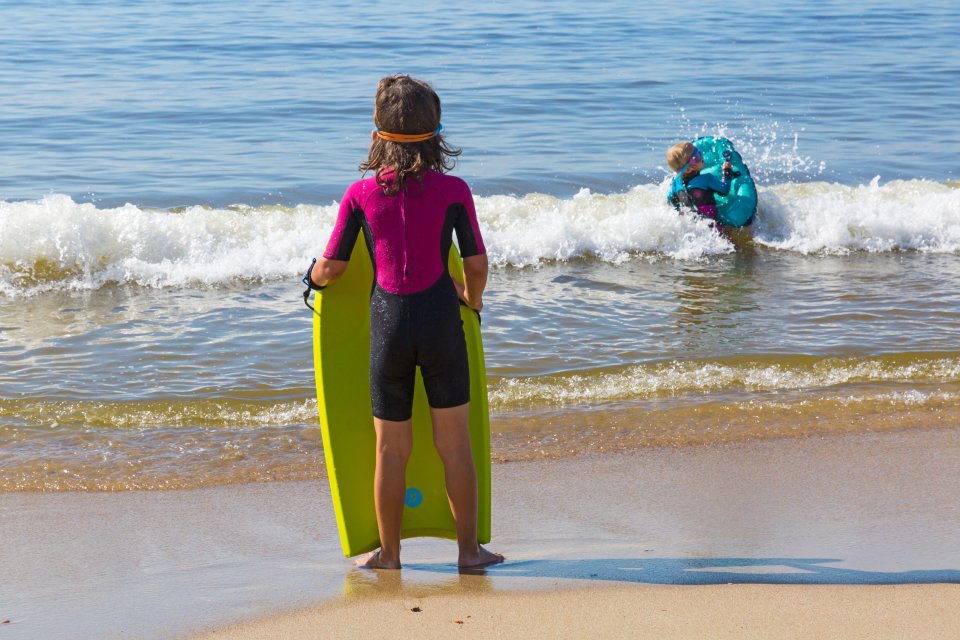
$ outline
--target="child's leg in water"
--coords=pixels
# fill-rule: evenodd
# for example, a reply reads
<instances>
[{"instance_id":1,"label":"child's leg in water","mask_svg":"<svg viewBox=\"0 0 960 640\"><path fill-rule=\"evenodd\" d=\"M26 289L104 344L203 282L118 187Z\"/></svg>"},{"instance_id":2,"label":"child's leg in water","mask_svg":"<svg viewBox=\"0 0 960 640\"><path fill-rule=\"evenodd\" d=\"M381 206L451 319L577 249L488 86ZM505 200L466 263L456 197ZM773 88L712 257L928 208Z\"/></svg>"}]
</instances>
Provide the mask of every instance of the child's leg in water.
<instances>
[{"instance_id":1,"label":"child's leg in water","mask_svg":"<svg viewBox=\"0 0 960 640\"><path fill-rule=\"evenodd\" d=\"M501 554L491 552L479 545L477 532L478 510L478 500L477 477L471 447L469 429L469 403L455 407L441 409L431 408L435 446L444 464L446 490L456 525L459 552L458 565L463 568L484 566L501 562L505 559Z\"/></svg>"}]
</instances>

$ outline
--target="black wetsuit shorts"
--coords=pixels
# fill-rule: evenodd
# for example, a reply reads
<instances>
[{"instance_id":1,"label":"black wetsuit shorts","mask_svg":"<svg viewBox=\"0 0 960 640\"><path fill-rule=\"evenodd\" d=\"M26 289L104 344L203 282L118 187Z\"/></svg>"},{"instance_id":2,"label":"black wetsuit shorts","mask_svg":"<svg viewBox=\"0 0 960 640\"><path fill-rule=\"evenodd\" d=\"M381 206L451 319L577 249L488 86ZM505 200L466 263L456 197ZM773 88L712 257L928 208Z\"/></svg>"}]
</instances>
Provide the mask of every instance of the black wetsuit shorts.
<instances>
[{"instance_id":1,"label":"black wetsuit shorts","mask_svg":"<svg viewBox=\"0 0 960 640\"><path fill-rule=\"evenodd\" d=\"M429 405L434 408L448 408L466 404L470 400L468 359L458 296L450 276L445 273L426 290L411 294L393 294L376 285L371 296L370 307L371 328L370 361L370 383L373 415L382 420L403 421L412 418L416 368L420 366Z\"/></svg>"}]
</instances>

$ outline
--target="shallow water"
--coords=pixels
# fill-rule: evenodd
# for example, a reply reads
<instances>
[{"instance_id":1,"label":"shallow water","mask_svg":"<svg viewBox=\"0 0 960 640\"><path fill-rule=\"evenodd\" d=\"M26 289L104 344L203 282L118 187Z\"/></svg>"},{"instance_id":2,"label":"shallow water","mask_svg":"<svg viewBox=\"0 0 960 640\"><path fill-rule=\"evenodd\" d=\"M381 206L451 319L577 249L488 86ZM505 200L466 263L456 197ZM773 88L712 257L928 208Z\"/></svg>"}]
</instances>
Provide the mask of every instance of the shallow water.
<instances>
[{"instance_id":1,"label":"shallow water","mask_svg":"<svg viewBox=\"0 0 960 640\"><path fill-rule=\"evenodd\" d=\"M753 439L787 435L960 425L960 350L955 346L960 324L960 260L957 255L908 252L811 257L762 248L689 262L641 256L616 264L595 260L494 271L484 317L494 456L498 460L574 455L587 451ZM312 478L323 474L312 373L310 317L293 283L266 283L235 288L159 289L127 285L15 298L0 307L4 375L0 379L0 435L17 444L0 451L4 490L168 488L246 481Z\"/></svg>"}]
</instances>

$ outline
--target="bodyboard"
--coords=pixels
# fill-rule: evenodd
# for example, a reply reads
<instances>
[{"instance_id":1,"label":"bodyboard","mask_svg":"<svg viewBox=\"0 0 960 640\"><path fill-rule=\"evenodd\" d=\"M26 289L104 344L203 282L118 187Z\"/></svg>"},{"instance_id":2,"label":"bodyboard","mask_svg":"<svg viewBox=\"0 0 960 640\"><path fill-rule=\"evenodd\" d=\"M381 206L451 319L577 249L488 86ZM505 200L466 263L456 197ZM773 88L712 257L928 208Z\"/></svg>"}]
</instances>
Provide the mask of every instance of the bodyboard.
<instances>
[{"instance_id":1,"label":"bodyboard","mask_svg":"<svg viewBox=\"0 0 960 640\"><path fill-rule=\"evenodd\" d=\"M374 504L375 439L369 381L370 333L369 304L374 272L362 234L356 244L347 269L337 281L314 296L313 348L319 416L326 466L341 544L345 556L350 557L378 548L380 544ZM426 536L456 539L456 530L446 493L442 462L433 445L432 424L421 375L418 367L413 414L413 450L406 472L407 492L401 534L402 538ZM469 360L470 380L469 429L478 482L478 538L480 543L489 542L491 523L490 439L485 365L478 313L462 305L460 309ZM449 272L456 280L463 282L462 262L455 245L449 255Z\"/></svg>"},{"instance_id":2,"label":"bodyboard","mask_svg":"<svg viewBox=\"0 0 960 640\"><path fill-rule=\"evenodd\" d=\"M727 196L716 195L717 218L723 224L735 227L743 227L751 224L757 209L758 198L755 184L748 168L730 140L722 137L705 136L692 142L702 153L704 158L704 168L700 173L711 174L720 179L724 160L723 151L730 151L730 159L734 172L741 174L732 179L730 191Z\"/></svg>"}]
</instances>

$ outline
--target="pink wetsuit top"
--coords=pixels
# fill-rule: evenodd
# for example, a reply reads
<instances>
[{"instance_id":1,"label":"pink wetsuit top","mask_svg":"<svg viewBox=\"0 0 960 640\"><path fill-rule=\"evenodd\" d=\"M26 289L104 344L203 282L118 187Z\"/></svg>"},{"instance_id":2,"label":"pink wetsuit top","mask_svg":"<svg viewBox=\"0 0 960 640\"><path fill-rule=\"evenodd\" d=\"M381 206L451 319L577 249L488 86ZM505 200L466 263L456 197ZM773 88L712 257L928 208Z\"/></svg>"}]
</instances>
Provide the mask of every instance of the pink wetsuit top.
<instances>
[{"instance_id":1,"label":"pink wetsuit top","mask_svg":"<svg viewBox=\"0 0 960 640\"><path fill-rule=\"evenodd\" d=\"M377 284L387 292L404 295L426 290L447 272L447 258L455 229L461 256L467 257L486 253L478 224L472 195L466 183L460 178L429 170L424 173L422 181L412 177L405 179L405 188L393 195L385 195L374 177L355 182L346 191L340 205L337 220L324 254L326 259L349 260L359 232L363 230L374 267Z\"/></svg>"}]
</instances>

